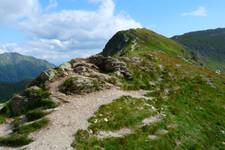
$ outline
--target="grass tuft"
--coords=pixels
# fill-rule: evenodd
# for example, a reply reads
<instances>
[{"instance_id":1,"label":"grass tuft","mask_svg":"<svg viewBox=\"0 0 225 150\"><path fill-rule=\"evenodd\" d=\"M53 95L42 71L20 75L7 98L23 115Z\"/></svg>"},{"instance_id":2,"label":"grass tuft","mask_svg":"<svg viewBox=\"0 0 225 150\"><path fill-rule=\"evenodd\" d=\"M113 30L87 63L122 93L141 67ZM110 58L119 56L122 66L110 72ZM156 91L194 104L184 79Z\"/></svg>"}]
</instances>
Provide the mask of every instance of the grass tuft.
<instances>
[{"instance_id":1,"label":"grass tuft","mask_svg":"<svg viewBox=\"0 0 225 150\"><path fill-rule=\"evenodd\" d=\"M45 118L42 119L31 123L25 124L19 124L17 125L19 126L14 129L12 134L8 136L2 137L0 137L0 145L12 146L14 147L26 145L33 141L33 140L29 138L29 134L33 132L37 131L44 127L48 124L49 120Z\"/></svg>"},{"instance_id":2,"label":"grass tuft","mask_svg":"<svg viewBox=\"0 0 225 150\"><path fill-rule=\"evenodd\" d=\"M0 145L10 146L17 147L29 144L31 141L32 143L32 139L28 138L28 136L23 134L14 134L10 135L6 137L0 137Z\"/></svg>"}]
</instances>

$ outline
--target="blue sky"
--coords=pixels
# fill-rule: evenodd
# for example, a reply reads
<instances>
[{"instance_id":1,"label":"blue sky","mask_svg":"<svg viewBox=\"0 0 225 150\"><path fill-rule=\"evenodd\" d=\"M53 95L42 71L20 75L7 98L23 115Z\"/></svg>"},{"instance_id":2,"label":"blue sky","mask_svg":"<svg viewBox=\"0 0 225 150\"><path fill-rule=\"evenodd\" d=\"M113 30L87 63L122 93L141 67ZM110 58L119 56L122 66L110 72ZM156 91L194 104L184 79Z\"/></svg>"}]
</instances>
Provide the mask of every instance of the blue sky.
<instances>
[{"instance_id":1,"label":"blue sky","mask_svg":"<svg viewBox=\"0 0 225 150\"><path fill-rule=\"evenodd\" d=\"M225 27L225 10L224 12L225 0L219 0L215 1L209 0L22 0L19 4L17 0L2 0L0 3L0 32L0 53L9 52L18 52L27 55L31 55L40 58L46 59L56 64L59 64L74 57L86 57L101 51L108 39L117 31L132 28L141 27L145 27L155 31L168 37L187 32L212 28Z\"/></svg>"}]
</instances>

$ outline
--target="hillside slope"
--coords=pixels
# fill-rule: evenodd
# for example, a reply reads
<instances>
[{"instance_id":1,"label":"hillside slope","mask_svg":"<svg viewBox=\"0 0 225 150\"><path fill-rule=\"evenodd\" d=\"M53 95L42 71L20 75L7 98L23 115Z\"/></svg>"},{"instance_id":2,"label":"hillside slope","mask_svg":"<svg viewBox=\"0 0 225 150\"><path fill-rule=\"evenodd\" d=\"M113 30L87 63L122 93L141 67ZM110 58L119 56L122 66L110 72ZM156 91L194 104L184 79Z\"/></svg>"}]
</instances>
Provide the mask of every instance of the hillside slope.
<instances>
[{"instance_id":1,"label":"hillside slope","mask_svg":"<svg viewBox=\"0 0 225 150\"><path fill-rule=\"evenodd\" d=\"M13 83L14 82L18 82L24 80L31 80L35 78L42 72L50 68L54 67L55 66L51 64L44 60L37 59L33 57L28 56L24 56L20 54L16 53L5 53L0 55L0 82L9 82Z\"/></svg>"},{"instance_id":2,"label":"hillside slope","mask_svg":"<svg viewBox=\"0 0 225 150\"><path fill-rule=\"evenodd\" d=\"M181 149L224 149L225 129L225 113L224 109L225 103L225 77L199 65L192 60L188 52L181 46L175 42L165 38L160 39L161 36L145 29L138 29L119 32L123 37L131 35L135 38L134 32L138 34L137 38L152 39L157 38L159 45L155 48L155 44L150 42L149 45L145 45L142 40L138 40L134 47L133 42L124 44L124 39L117 39L115 35L109 42L103 52L105 56L97 55L84 59L74 59L65 63L58 67L44 72L36 79L31 83L30 87L20 94L12 98L3 108L0 112L0 120L3 124L0 127L0 148L7 148L3 146L12 146L8 149L30 149L60 150L65 149L87 150L94 149L119 150L129 149L142 150L149 150L164 149L168 150Z\"/></svg>"},{"instance_id":3,"label":"hillside slope","mask_svg":"<svg viewBox=\"0 0 225 150\"><path fill-rule=\"evenodd\" d=\"M219 29L215 29L202 31L193 32L184 34L183 35L175 36L171 39L173 39L180 43L184 45L198 56L204 65L205 65L212 69L216 70L220 70L225 73L225 28L217 28Z\"/></svg>"},{"instance_id":4,"label":"hillside slope","mask_svg":"<svg viewBox=\"0 0 225 150\"><path fill-rule=\"evenodd\" d=\"M8 100L15 94L24 90L26 87L31 81L32 80L26 80L22 81L13 83L10 83L0 82L0 102L4 102Z\"/></svg>"},{"instance_id":5,"label":"hillside slope","mask_svg":"<svg viewBox=\"0 0 225 150\"><path fill-rule=\"evenodd\" d=\"M120 56L145 53L149 51L149 52L154 51L158 51L165 52L170 55L175 56L180 56L182 57L190 55L185 49L183 46L165 37L147 29L132 29L125 31L121 31L115 34L108 42L103 50L102 55L107 56L111 56L115 55Z\"/></svg>"},{"instance_id":6,"label":"hillside slope","mask_svg":"<svg viewBox=\"0 0 225 150\"><path fill-rule=\"evenodd\" d=\"M51 64L44 60L37 59L33 57L25 56L22 55L17 53L3 53L5 54L0 54L0 101L5 101L12 97L14 94L24 89L28 83L37 77L42 72L50 68L54 67L55 66Z\"/></svg>"}]
</instances>

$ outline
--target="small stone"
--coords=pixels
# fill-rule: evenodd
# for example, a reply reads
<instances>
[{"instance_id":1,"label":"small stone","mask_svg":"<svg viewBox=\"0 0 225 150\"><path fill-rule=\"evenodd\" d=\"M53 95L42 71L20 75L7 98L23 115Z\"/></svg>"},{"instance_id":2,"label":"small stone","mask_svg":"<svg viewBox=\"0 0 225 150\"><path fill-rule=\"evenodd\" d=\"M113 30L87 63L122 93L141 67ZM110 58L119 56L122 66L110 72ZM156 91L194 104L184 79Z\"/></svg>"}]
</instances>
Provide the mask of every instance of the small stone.
<instances>
[{"instance_id":1,"label":"small stone","mask_svg":"<svg viewBox=\"0 0 225 150\"><path fill-rule=\"evenodd\" d=\"M162 129L160 130L159 130L155 133L159 135L164 135L168 133L168 130Z\"/></svg>"},{"instance_id":2,"label":"small stone","mask_svg":"<svg viewBox=\"0 0 225 150\"><path fill-rule=\"evenodd\" d=\"M221 70L216 70L216 74L220 75L221 74Z\"/></svg>"},{"instance_id":3,"label":"small stone","mask_svg":"<svg viewBox=\"0 0 225 150\"><path fill-rule=\"evenodd\" d=\"M152 140L156 140L160 138L159 137L155 135L149 135L148 138Z\"/></svg>"}]
</instances>

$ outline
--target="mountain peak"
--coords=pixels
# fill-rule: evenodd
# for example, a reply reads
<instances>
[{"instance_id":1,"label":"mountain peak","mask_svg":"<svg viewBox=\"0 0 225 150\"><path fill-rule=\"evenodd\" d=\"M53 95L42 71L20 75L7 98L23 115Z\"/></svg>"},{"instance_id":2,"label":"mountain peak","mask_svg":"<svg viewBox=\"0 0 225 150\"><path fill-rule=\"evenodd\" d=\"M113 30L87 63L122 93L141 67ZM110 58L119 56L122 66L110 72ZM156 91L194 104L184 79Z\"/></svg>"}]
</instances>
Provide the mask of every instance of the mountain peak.
<instances>
[{"instance_id":1,"label":"mountain peak","mask_svg":"<svg viewBox=\"0 0 225 150\"><path fill-rule=\"evenodd\" d=\"M186 51L184 47L176 42L161 35L145 28L136 28L138 29L133 29L122 31L117 32L108 42L103 50L102 55L106 56L121 55L119 56L124 55L137 53L141 53L151 51L163 51L169 54L176 55L181 55L183 56Z\"/></svg>"}]
</instances>

